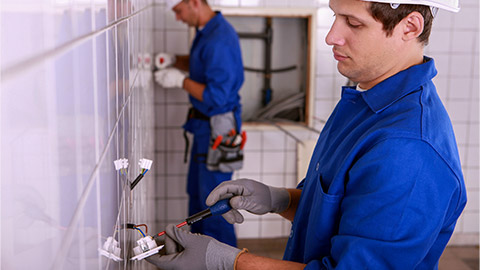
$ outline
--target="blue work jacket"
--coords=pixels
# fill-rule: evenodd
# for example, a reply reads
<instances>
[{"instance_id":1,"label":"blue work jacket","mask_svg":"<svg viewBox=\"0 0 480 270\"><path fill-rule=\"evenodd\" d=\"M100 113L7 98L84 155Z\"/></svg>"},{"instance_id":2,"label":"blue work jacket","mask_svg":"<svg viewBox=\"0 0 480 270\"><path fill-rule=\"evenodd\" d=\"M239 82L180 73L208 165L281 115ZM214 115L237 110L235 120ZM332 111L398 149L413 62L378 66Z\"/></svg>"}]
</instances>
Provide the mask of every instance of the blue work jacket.
<instances>
[{"instance_id":1,"label":"blue work jacket","mask_svg":"<svg viewBox=\"0 0 480 270\"><path fill-rule=\"evenodd\" d=\"M466 194L457 147L451 123L431 81L436 72L433 59L425 57L425 62L398 73L365 92L360 92L351 87L343 87L341 99L328 120L318 140L305 178L298 187L302 192L285 253L284 259L308 264L307 269L437 269L439 258L454 230L454 226L466 203Z\"/></svg>"},{"instance_id":2,"label":"blue work jacket","mask_svg":"<svg viewBox=\"0 0 480 270\"><path fill-rule=\"evenodd\" d=\"M204 101L200 101L190 95L189 98L192 105L198 110L209 117L217 114L234 111L237 122L237 128L240 129L241 123L241 108L239 91L244 81L244 73L238 36L233 27L228 23L220 12L217 12L215 17L210 20L202 30L197 30L190 53L189 72L189 77L196 82L201 83L206 85L202 97ZM189 131L194 132L196 128L191 127Z\"/></svg>"}]
</instances>

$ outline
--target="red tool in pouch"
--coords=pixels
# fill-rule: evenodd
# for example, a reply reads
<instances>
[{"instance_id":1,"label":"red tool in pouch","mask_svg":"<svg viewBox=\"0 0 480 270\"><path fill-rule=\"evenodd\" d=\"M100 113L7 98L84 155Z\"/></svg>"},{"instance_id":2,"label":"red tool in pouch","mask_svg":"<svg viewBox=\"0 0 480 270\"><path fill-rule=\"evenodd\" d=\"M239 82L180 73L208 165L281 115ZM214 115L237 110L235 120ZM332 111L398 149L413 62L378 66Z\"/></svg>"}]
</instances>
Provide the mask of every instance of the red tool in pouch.
<instances>
[{"instance_id":1,"label":"red tool in pouch","mask_svg":"<svg viewBox=\"0 0 480 270\"><path fill-rule=\"evenodd\" d=\"M223 138L223 136L222 135L218 135L216 139L215 140L215 141L212 146L212 149L215 150L220 144Z\"/></svg>"}]
</instances>

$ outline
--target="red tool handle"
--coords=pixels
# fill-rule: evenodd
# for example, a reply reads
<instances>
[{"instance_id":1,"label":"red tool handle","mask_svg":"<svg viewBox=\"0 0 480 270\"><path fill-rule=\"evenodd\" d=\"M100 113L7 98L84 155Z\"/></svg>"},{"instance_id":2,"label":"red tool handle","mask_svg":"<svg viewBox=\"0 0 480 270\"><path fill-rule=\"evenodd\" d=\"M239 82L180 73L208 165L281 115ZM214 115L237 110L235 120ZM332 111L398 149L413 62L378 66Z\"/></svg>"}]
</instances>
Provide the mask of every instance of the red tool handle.
<instances>
[{"instance_id":1,"label":"red tool handle","mask_svg":"<svg viewBox=\"0 0 480 270\"><path fill-rule=\"evenodd\" d=\"M241 135L242 139L241 146L240 144L240 149L243 149L247 139L246 132L247 131L242 131Z\"/></svg>"},{"instance_id":2,"label":"red tool handle","mask_svg":"<svg viewBox=\"0 0 480 270\"><path fill-rule=\"evenodd\" d=\"M216 139L215 140L214 144L212 145L212 149L215 150L220 144L223 138L223 136L222 135L218 135Z\"/></svg>"}]
</instances>

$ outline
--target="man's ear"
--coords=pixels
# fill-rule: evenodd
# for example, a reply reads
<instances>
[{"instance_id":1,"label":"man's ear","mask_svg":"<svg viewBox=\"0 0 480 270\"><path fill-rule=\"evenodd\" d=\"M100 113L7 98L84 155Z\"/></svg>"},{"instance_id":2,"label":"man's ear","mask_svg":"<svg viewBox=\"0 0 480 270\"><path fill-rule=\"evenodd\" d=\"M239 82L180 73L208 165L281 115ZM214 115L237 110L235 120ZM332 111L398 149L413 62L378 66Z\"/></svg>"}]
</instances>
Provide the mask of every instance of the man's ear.
<instances>
[{"instance_id":1,"label":"man's ear","mask_svg":"<svg viewBox=\"0 0 480 270\"><path fill-rule=\"evenodd\" d=\"M424 18L419 12L415 11L409 14L402 20L403 30L403 40L407 41L410 40L415 39L421 35L423 31L424 27Z\"/></svg>"}]
</instances>

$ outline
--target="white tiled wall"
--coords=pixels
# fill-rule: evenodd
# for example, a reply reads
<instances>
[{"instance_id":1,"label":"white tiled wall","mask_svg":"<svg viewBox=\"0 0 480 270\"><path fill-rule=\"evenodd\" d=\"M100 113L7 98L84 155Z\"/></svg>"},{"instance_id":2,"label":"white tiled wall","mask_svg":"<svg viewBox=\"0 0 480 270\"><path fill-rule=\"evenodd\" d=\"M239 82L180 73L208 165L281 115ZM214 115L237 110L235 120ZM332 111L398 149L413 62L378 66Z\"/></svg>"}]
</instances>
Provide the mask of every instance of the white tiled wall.
<instances>
[{"instance_id":1,"label":"white tiled wall","mask_svg":"<svg viewBox=\"0 0 480 270\"><path fill-rule=\"evenodd\" d=\"M148 173L131 193L125 178L116 172L112 161L119 158L129 158L128 178L131 182L140 172L137 162L141 158L153 159L157 167L154 152L153 87L150 70L143 63L144 58L153 54L153 0L1 0L0 5L0 58L1 78L0 91L1 127L0 236L1 246L0 269L145 269L151 267L145 262L135 263L129 262L133 241L139 239L139 233L132 230L115 229L124 223L153 224L152 217L156 214L153 193L154 173ZM121 244L123 262L117 263L99 255L97 250L109 236L114 236ZM159 229L151 225L150 232Z\"/></svg>"},{"instance_id":2,"label":"white tiled wall","mask_svg":"<svg viewBox=\"0 0 480 270\"><path fill-rule=\"evenodd\" d=\"M479 182L479 99L478 6L478 0L463 0L461 12L457 14L440 11L434 22L431 43L426 49L426 54L435 58L439 72L435 80L439 92L450 114L457 134L459 146L468 192L469 202L465 211L460 220L452 243L463 244L474 244L478 242L479 224L478 210ZM245 7L286 8L297 7L317 9L316 71L315 112L315 128L320 130L323 124L322 120L326 120L340 96L340 88L347 80L336 71L336 63L332 55L330 47L325 44L324 39L333 21L333 14L328 7L328 0L255 0L210 0L210 5L222 7ZM177 181L186 181L187 167L183 162L184 145L181 126L184 121L188 105L187 95L182 90L165 90L156 86L155 94L156 136L156 158L165 162L157 172L156 176L164 190L170 190L173 183L175 189L179 188ZM234 178L246 177L260 180L268 184L279 186L294 187L299 179L296 179L296 141L278 130L257 130L249 128L248 133L248 141L246 145L246 158L244 168L234 174ZM185 25L175 21L172 12L164 10L163 0L156 0L155 17L162 19L156 20L154 44L155 52L164 51L188 55L188 30ZM290 225L277 216L257 216L246 214L246 222L236 227L239 238L262 238L288 235ZM159 226L180 221L184 217L176 215L180 211L186 215L187 194L183 192L175 192L175 198L171 198L165 193L158 193L157 198L158 205L168 205L168 212L164 217L156 216ZM313 132L300 130L291 132L301 139L315 139L318 135Z\"/></svg>"}]
</instances>

